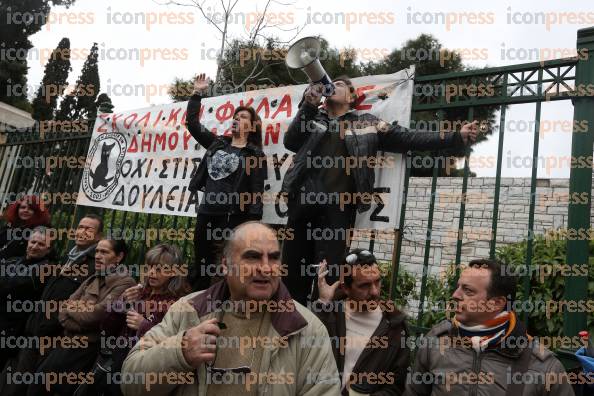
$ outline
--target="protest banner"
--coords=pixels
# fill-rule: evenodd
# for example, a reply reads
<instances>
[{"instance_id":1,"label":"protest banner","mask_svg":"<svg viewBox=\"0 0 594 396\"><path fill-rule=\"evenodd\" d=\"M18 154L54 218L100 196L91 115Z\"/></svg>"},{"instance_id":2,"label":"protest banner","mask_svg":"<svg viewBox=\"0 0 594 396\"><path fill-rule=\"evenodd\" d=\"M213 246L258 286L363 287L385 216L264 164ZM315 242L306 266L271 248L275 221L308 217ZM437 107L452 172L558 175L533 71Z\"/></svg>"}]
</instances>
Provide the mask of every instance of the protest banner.
<instances>
[{"instance_id":1,"label":"protest banner","mask_svg":"<svg viewBox=\"0 0 594 396\"><path fill-rule=\"evenodd\" d=\"M91 139L76 204L81 205L146 213L185 216L195 216L195 204L200 201L202 193L195 194L188 191L188 184L205 151L193 138L185 127L187 101L141 109L98 115ZM263 221L270 224L286 224L286 204L278 198L283 176L292 160L292 154L283 147L283 135L296 113L306 84L249 91L203 99L200 114L201 123L216 135L230 135L233 112L238 105L253 106L262 119L263 143L268 165L268 178L265 185ZM386 122L396 122L405 127L409 125L412 101L414 68L409 68L393 74L362 77L352 79L360 99L355 111L372 113ZM370 210L358 215L356 227L381 229L398 227L405 166L403 156L399 154L378 153L386 158L384 166L376 167L375 200Z\"/></svg>"}]
</instances>

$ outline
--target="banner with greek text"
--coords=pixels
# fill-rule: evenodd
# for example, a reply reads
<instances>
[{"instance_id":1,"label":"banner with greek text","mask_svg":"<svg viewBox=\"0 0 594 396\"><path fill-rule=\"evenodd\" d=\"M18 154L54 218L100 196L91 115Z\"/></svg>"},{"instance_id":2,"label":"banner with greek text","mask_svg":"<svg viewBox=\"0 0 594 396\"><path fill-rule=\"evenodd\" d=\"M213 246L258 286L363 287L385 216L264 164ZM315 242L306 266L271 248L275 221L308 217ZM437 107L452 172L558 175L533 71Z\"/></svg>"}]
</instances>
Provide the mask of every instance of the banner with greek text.
<instances>
[{"instance_id":1,"label":"banner with greek text","mask_svg":"<svg viewBox=\"0 0 594 396\"><path fill-rule=\"evenodd\" d=\"M201 199L202 193L195 194L188 192L188 184L205 151L191 136L185 126L187 101L134 110L98 115L91 140L76 204L97 207L147 213L184 216L195 216L195 206ZM203 99L200 114L201 123L217 135L230 134L233 111L239 105L253 106L262 119L264 151L267 157L268 175L263 196L264 206L264 222L272 224L286 224L286 203L278 197L283 177L292 159L292 153L283 147L283 135L294 116L306 85L257 90ZM362 77L352 79L359 98L356 111L372 113L386 122L396 122L405 127L409 125L412 101L414 69L410 68L393 74ZM399 154L377 153L385 158L375 168L376 175L375 192L371 209L358 215L357 228L385 229L398 227L405 168L403 156Z\"/></svg>"}]
</instances>

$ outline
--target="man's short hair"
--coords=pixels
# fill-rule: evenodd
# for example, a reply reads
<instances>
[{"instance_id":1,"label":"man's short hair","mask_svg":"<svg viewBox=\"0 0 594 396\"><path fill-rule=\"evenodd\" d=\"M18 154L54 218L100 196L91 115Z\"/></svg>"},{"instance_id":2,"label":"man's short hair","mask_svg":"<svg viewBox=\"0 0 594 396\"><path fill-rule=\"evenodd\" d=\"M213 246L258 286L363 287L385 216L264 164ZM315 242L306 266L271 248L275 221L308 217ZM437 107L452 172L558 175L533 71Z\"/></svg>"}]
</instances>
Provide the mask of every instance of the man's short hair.
<instances>
[{"instance_id":1,"label":"man's short hair","mask_svg":"<svg viewBox=\"0 0 594 396\"><path fill-rule=\"evenodd\" d=\"M345 286L350 287L353 281L353 267L360 265L361 266L371 266L377 264L376 258L369 250L357 248L352 250L344 256L342 267L344 276L343 279Z\"/></svg>"},{"instance_id":2,"label":"man's short hair","mask_svg":"<svg viewBox=\"0 0 594 396\"><path fill-rule=\"evenodd\" d=\"M92 213L88 213L90 214L86 214L81 218L88 218L96 220L98 223L98 232L101 233L103 232L104 224L102 219L99 215Z\"/></svg>"},{"instance_id":3,"label":"man's short hair","mask_svg":"<svg viewBox=\"0 0 594 396\"><path fill-rule=\"evenodd\" d=\"M515 300L517 285L517 280L515 276L502 273L503 264L499 260L483 259L477 259L469 262L468 267L471 268L487 268L490 272L490 279L489 286L487 290L487 296L490 298L504 296L510 301Z\"/></svg>"},{"instance_id":4,"label":"man's short hair","mask_svg":"<svg viewBox=\"0 0 594 396\"><path fill-rule=\"evenodd\" d=\"M353 109L355 108L357 104L356 102L357 97L355 88L350 78L346 75L341 75L339 76L333 80L333 82L340 81L344 82L349 88L349 91L353 99L353 100L350 104L350 108Z\"/></svg>"},{"instance_id":5,"label":"man's short hair","mask_svg":"<svg viewBox=\"0 0 594 396\"><path fill-rule=\"evenodd\" d=\"M37 226L31 231L31 235L38 233L42 235L45 238L49 232L50 231L48 227L44 226Z\"/></svg>"}]
</instances>

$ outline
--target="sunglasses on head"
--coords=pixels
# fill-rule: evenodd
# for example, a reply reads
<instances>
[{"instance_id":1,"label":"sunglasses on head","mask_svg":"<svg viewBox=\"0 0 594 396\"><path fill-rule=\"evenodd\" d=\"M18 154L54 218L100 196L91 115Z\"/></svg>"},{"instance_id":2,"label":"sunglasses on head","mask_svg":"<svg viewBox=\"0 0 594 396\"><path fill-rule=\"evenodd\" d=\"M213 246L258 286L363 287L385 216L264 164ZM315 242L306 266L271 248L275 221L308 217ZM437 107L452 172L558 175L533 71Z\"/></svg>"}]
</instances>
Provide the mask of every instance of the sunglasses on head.
<instances>
[{"instance_id":1,"label":"sunglasses on head","mask_svg":"<svg viewBox=\"0 0 594 396\"><path fill-rule=\"evenodd\" d=\"M372 253L367 250L363 250L358 253L352 253L347 256L346 256L345 260L347 264L355 264L361 255L362 256L366 257L368 256L372 256Z\"/></svg>"}]
</instances>

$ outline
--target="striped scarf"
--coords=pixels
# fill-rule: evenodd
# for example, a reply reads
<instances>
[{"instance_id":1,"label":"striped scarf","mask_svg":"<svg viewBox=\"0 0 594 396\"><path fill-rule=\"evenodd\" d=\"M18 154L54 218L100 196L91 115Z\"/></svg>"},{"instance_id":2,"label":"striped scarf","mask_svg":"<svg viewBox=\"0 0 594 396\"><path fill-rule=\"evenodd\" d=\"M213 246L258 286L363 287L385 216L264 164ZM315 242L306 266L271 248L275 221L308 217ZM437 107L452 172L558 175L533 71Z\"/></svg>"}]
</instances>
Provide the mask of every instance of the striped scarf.
<instances>
[{"instance_id":1,"label":"striped scarf","mask_svg":"<svg viewBox=\"0 0 594 396\"><path fill-rule=\"evenodd\" d=\"M470 338L473 349L479 354L489 348L493 347L499 344L503 338L510 334L516 324L516 317L514 312L503 311L494 318L481 325L471 326L466 326L460 323L454 318L452 322L455 327L458 328L460 336Z\"/></svg>"}]
</instances>

